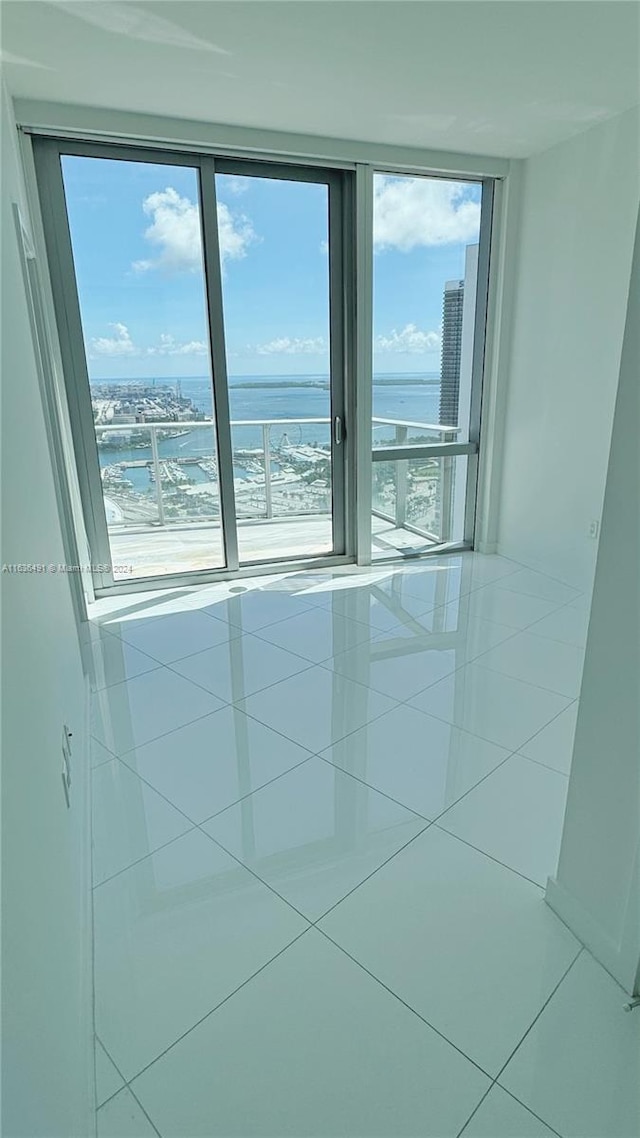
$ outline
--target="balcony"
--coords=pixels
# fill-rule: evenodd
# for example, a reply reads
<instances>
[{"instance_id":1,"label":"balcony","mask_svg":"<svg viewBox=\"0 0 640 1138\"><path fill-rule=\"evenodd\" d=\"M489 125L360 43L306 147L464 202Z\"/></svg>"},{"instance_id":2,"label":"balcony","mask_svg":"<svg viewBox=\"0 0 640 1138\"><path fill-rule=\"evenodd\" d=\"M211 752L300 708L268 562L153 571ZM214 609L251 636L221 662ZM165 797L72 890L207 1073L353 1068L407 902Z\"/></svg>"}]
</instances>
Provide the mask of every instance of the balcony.
<instances>
[{"instance_id":1,"label":"balcony","mask_svg":"<svg viewBox=\"0 0 640 1138\"><path fill-rule=\"evenodd\" d=\"M224 561L215 425L211 420L183 422L96 424L103 492L115 578L120 580L221 568ZM328 418L231 420L235 500L240 560L244 564L329 554L333 549L330 423ZM452 539L460 456L393 458L393 448L455 441L458 429L434 424L373 418L372 555L376 557L416 553Z\"/></svg>"}]
</instances>

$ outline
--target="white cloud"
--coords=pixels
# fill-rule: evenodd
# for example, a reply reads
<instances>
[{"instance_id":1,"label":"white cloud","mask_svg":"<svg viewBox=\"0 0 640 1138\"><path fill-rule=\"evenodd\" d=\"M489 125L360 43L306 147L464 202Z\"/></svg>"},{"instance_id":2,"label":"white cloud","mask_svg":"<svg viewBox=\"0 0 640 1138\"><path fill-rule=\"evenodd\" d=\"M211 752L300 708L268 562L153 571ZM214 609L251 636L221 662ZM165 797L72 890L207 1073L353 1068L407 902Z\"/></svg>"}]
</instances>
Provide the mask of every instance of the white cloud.
<instances>
[{"instance_id":1,"label":"white cloud","mask_svg":"<svg viewBox=\"0 0 640 1138\"><path fill-rule=\"evenodd\" d=\"M160 344L147 348L145 354L152 356L169 356L192 355L205 356L208 352L208 347L205 341L194 340L186 342L182 342L176 341L172 335L163 333L160 337Z\"/></svg>"},{"instance_id":2,"label":"white cloud","mask_svg":"<svg viewBox=\"0 0 640 1138\"><path fill-rule=\"evenodd\" d=\"M322 337L310 338L300 338L280 337L256 347L255 351L260 355L283 354L289 355L306 354L324 354L327 350L326 342Z\"/></svg>"},{"instance_id":3,"label":"white cloud","mask_svg":"<svg viewBox=\"0 0 640 1138\"><path fill-rule=\"evenodd\" d=\"M234 260L243 258L246 254L248 246L258 239L250 220L246 216L232 213L228 206L223 203L218 203L217 209L220 256L223 268L227 260Z\"/></svg>"},{"instance_id":4,"label":"white cloud","mask_svg":"<svg viewBox=\"0 0 640 1138\"><path fill-rule=\"evenodd\" d=\"M433 331L421 331L415 324L409 323L399 331L395 329L387 336L379 335L375 341L375 349L380 352L408 354L417 354L432 353L439 350L441 341L440 333Z\"/></svg>"},{"instance_id":5,"label":"white cloud","mask_svg":"<svg viewBox=\"0 0 640 1138\"><path fill-rule=\"evenodd\" d=\"M469 199L466 185L437 179L416 178L376 177L374 201L374 244L377 250L393 248L406 252L421 246L435 246L453 243L470 243L478 239L480 216L480 204Z\"/></svg>"},{"instance_id":6,"label":"white cloud","mask_svg":"<svg viewBox=\"0 0 640 1138\"><path fill-rule=\"evenodd\" d=\"M157 191L143 200L143 211L153 220L144 235L148 242L158 249L157 258L140 260L133 263L134 270L142 273L156 268L169 273L202 271L202 244L199 209L197 204L182 196L172 187L168 187L163 191ZM257 238L249 219L241 215L233 215L225 203L219 203L217 209L221 260L224 267L225 261L245 257L248 245Z\"/></svg>"},{"instance_id":7,"label":"white cloud","mask_svg":"<svg viewBox=\"0 0 640 1138\"><path fill-rule=\"evenodd\" d=\"M116 356L128 356L136 354L136 349L131 339L127 326L121 323L112 323L108 326L114 330L114 336L95 338L90 341L89 351L91 355Z\"/></svg>"},{"instance_id":8,"label":"white cloud","mask_svg":"<svg viewBox=\"0 0 640 1138\"><path fill-rule=\"evenodd\" d=\"M162 333L157 344L146 347L139 346L132 339L127 326L122 323L113 323L108 326L114 330L114 336L95 338L89 342L88 353L91 358L98 356L133 356L137 357L150 356L206 356L209 350L207 342L199 340L181 341L176 340L171 334Z\"/></svg>"},{"instance_id":9,"label":"white cloud","mask_svg":"<svg viewBox=\"0 0 640 1138\"><path fill-rule=\"evenodd\" d=\"M250 183L250 177L238 175L222 175L221 187L227 190L234 195L240 195L244 193L249 189Z\"/></svg>"}]
</instances>

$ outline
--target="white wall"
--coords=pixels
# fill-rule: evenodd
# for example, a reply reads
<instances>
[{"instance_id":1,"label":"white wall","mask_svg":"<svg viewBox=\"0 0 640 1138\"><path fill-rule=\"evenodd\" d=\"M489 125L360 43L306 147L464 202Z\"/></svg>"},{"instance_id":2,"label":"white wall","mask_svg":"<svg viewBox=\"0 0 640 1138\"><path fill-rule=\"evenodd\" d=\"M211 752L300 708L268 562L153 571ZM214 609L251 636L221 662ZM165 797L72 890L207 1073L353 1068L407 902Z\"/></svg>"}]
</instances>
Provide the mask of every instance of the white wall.
<instances>
[{"instance_id":1,"label":"white wall","mask_svg":"<svg viewBox=\"0 0 640 1138\"><path fill-rule=\"evenodd\" d=\"M637 108L522 163L522 191L510 349L506 360L508 390L498 528L498 551L587 590L591 588L598 544L588 537L589 524L601 514L630 273L634 229L640 191L639 141L640 123Z\"/></svg>"},{"instance_id":2,"label":"white wall","mask_svg":"<svg viewBox=\"0 0 640 1138\"><path fill-rule=\"evenodd\" d=\"M640 346L640 225L639 221L602 519L602 535L597 561L586 654L563 836L557 875L548 892L548 901L630 993L639 980L640 954Z\"/></svg>"},{"instance_id":3,"label":"white wall","mask_svg":"<svg viewBox=\"0 0 640 1138\"><path fill-rule=\"evenodd\" d=\"M2 880L3 932L2 936L3 1076L2 1131L4 1138L86 1138L93 1133L93 1097L88 759L86 728L86 690L68 579L57 574L2 574ZM2 90L2 563L64 563L64 556L36 366L12 212L12 202L24 203L11 105ZM61 778L61 742L63 722L73 730L73 775L70 810L65 803Z\"/></svg>"}]
</instances>

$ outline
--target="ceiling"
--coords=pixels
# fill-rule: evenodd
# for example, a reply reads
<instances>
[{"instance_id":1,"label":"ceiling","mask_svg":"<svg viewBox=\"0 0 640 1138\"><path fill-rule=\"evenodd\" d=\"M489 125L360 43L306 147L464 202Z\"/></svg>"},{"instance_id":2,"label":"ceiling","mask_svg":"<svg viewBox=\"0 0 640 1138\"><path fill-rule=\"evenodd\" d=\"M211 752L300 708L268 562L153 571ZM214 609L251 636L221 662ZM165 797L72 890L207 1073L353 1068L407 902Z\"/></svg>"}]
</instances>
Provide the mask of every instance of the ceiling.
<instances>
[{"instance_id":1,"label":"ceiling","mask_svg":"<svg viewBox=\"0 0 640 1138\"><path fill-rule=\"evenodd\" d=\"M534 154L640 102L640 6L633 0L370 0L178 0L64 0L2 0L3 69L9 90L17 96L262 128L509 157Z\"/></svg>"}]
</instances>

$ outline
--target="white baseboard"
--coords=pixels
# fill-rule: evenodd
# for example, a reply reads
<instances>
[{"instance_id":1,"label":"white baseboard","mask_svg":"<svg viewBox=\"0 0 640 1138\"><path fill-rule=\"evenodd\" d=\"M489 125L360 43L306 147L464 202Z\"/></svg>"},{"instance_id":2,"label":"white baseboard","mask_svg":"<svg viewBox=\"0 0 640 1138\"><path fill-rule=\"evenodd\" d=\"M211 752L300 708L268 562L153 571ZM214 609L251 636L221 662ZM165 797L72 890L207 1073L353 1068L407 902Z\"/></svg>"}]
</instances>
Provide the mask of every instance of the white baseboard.
<instances>
[{"instance_id":1,"label":"white baseboard","mask_svg":"<svg viewBox=\"0 0 640 1138\"><path fill-rule=\"evenodd\" d=\"M85 1043L88 1058L86 1075L88 1080L87 1096L90 1112L86 1131L88 1138L95 1138L97 1125L96 1110L97 1096L95 1062L95 1012L93 898L92 882L93 874L92 862L91 759L90 749L91 691L89 676L84 674L84 753L81 760L84 764L82 784L84 788L84 802L78 804L84 811L83 855L83 890L85 905L83 928L84 942L82 956L84 967L82 979L83 1000L82 1004L84 1011L83 1022L80 1026Z\"/></svg>"}]
</instances>

